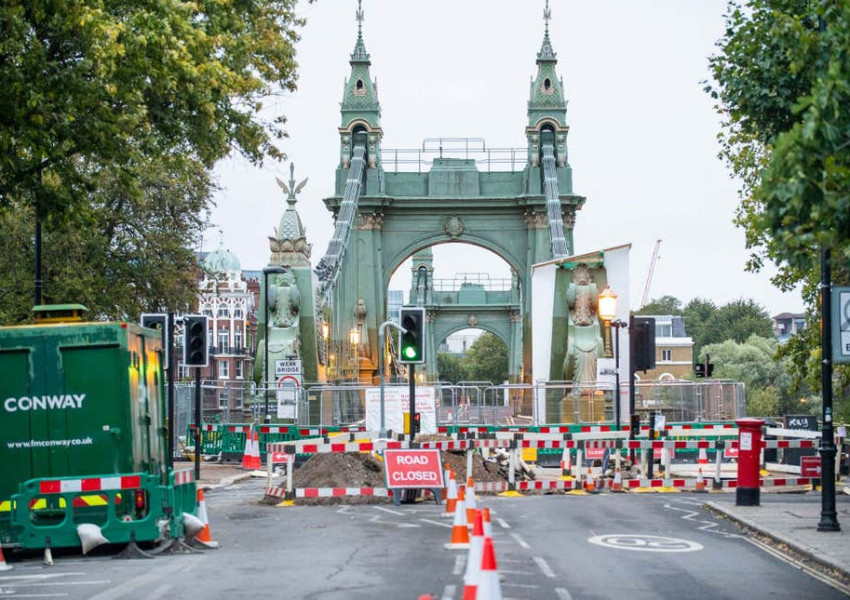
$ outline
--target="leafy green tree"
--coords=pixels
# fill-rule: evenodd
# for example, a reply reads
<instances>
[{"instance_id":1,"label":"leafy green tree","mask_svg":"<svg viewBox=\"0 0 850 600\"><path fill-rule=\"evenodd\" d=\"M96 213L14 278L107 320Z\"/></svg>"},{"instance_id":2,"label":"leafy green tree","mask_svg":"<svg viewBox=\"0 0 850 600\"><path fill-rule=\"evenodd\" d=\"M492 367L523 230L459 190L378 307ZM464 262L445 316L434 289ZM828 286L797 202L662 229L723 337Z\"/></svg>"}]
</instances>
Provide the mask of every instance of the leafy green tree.
<instances>
[{"instance_id":1,"label":"leafy green tree","mask_svg":"<svg viewBox=\"0 0 850 600\"><path fill-rule=\"evenodd\" d=\"M636 315L682 315L682 304L680 300L670 295L666 295L657 299L653 299L643 307L635 312Z\"/></svg>"},{"instance_id":2,"label":"leafy green tree","mask_svg":"<svg viewBox=\"0 0 850 600\"><path fill-rule=\"evenodd\" d=\"M197 161L180 157L165 157L133 166L141 191L123 186L126 168L101 170L87 204L61 218L53 216L45 229L43 274L48 283L43 301L55 303L80 302L90 309L89 318L136 319L141 311L189 310L197 298L195 257L189 247L202 235L203 215L214 189L207 169ZM0 323L13 324L24 322L29 318L33 302L31 287L33 260L30 248L35 214L32 206L15 201L8 210L0 211L0 234L8 250L0 254Z\"/></svg>"},{"instance_id":3,"label":"leafy green tree","mask_svg":"<svg viewBox=\"0 0 850 600\"><path fill-rule=\"evenodd\" d=\"M730 0L725 34L718 44L720 51L709 60L715 81L706 86L725 122L721 136L721 154L742 184L736 223L744 229L748 247L752 251L749 268L757 270L770 260L780 268L773 282L786 291L801 283L811 317L809 327L817 330L817 282L820 276L819 250L828 248L832 252L833 283L850 284L850 186L850 82L850 2L806 2L799 0L749 0L745 6ZM819 390L820 351L818 338L810 332L783 348L782 354L790 357L798 381L807 380ZM836 400L849 394L847 367L835 369L840 380Z\"/></svg>"},{"instance_id":4,"label":"leafy green tree","mask_svg":"<svg viewBox=\"0 0 850 600\"><path fill-rule=\"evenodd\" d=\"M508 350L506 345L499 337L492 333L486 331L469 347L463 357L462 364L471 380L478 381L489 381L495 384L499 384L508 379Z\"/></svg>"},{"instance_id":5,"label":"leafy green tree","mask_svg":"<svg viewBox=\"0 0 850 600\"><path fill-rule=\"evenodd\" d=\"M758 405L756 412L770 409L778 411L763 416L777 416L795 408L796 399L791 386L791 380L784 362L775 358L778 343L773 337L767 338L753 334L741 343L730 338L722 342L705 346L702 353L711 355L711 361L714 365L714 377L739 381L745 384L748 405L751 399L757 399Z\"/></svg>"},{"instance_id":6,"label":"leafy green tree","mask_svg":"<svg viewBox=\"0 0 850 600\"><path fill-rule=\"evenodd\" d=\"M727 340L731 340L741 343L745 341L753 335L769 338L774 337L771 320L765 309L752 300L739 299L724 305L714 312L705 323L700 341L701 345L721 342Z\"/></svg>"},{"instance_id":7,"label":"leafy green tree","mask_svg":"<svg viewBox=\"0 0 850 600\"><path fill-rule=\"evenodd\" d=\"M438 377L440 381L446 381L455 384L461 381L469 380L469 378L463 364L462 358L458 355L446 352L441 352L437 354L437 363Z\"/></svg>"},{"instance_id":8,"label":"leafy green tree","mask_svg":"<svg viewBox=\"0 0 850 600\"><path fill-rule=\"evenodd\" d=\"M695 357L699 356L702 347L705 343L706 330L706 326L711 318L718 310L717 306L708 299L694 298L683 308L682 313L684 320L686 333L694 340L694 345L693 352Z\"/></svg>"},{"instance_id":9,"label":"leafy green tree","mask_svg":"<svg viewBox=\"0 0 850 600\"><path fill-rule=\"evenodd\" d=\"M295 0L279 0L174 2L170 0L71 0L59 3L42 0L8 0L0 9L0 206L34 206L40 219L89 201L89 193L104 169L130 166L121 179L124 192L139 191L142 181L132 166L163 155L190 157L209 167L235 149L254 162L282 155L273 140L284 135L282 115L267 121L261 112L264 97L294 89L296 64L293 47L301 21L294 16Z\"/></svg>"}]
</instances>

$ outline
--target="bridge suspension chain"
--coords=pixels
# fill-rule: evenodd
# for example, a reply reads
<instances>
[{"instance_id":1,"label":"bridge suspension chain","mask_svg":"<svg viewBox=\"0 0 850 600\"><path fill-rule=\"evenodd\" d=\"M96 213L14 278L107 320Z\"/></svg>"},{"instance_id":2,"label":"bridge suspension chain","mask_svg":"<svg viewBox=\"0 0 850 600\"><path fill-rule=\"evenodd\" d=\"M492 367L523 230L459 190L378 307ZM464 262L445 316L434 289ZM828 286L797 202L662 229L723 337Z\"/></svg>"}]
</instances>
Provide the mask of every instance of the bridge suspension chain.
<instances>
[{"instance_id":1,"label":"bridge suspension chain","mask_svg":"<svg viewBox=\"0 0 850 600\"><path fill-rule=\"evenodd\" d=\"M547 208L549 223L553 258L566 257L568 253L564 231L560 200L558 193L558 185L555 154L553 144L546 140L542 144L544 178L544 192L547 203Z\"/></svg>"},{"instance_id":2,"label":"bridge suspension chain","mask_svg":"<svg viewBox=\"0 0 850 600\"><path fill-rule=\"evenodd\" d=\"M362 176L364 168L365 140L357 140L353 149L350 165L342 202L338 213L333 236L329 243L327 251L316 267L316 272L320 281L320 296L324 302L327 302L338 277L346 251L357 210L362 184Z\"/></svg>"}]
</instances>

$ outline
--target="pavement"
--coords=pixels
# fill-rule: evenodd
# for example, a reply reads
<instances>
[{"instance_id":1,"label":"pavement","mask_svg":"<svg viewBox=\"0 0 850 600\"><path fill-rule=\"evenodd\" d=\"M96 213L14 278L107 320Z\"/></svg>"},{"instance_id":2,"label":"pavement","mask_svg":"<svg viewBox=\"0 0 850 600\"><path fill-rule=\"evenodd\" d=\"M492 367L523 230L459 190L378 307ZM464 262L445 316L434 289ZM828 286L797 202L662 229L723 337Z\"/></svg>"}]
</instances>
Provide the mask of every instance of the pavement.
<instances>
[{"instance_id":1,"label":"pavement","mask_svg":"<svg viewBox=\"0 0 850 600\"><path fill-rule=\"evenodd\" d=\"M837 532L822 532L817 530L821 512L821 493L813 492L795 496L794 500L785 500L780 496L762 497L760 506L736 506L734 497L717 496L706 503L713 510L804 555L811 560L841 572L845 577L850 578L850 497L846 482L836 486L836 498L837 520L842 529Z\"/></svg>"}]
</instances>

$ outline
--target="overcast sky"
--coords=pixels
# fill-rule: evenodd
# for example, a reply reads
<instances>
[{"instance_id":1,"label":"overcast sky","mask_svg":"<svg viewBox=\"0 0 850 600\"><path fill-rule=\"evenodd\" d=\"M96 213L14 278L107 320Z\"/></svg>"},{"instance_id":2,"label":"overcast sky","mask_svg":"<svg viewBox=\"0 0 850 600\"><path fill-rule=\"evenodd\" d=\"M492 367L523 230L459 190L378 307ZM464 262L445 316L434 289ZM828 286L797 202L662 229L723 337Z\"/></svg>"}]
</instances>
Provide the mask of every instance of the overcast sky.
<instances>
[{"instance_id":1,"label":"overcast sky","mask_svg":"<svg viewBox=\"0 0 850 600\"><path fill-rule=\"evenodd\" d=\"M723 30L724 0L552 0L551 38L568 99L568 148L575 192L588 198L574 228L576 254L632 242L631 307L639 305L656 239L663 240L650 291L651 299L670 294L684 301L700 296L720 304L739 298L753 298L771 313L803 310L799 293L782 294L769 283L770 272L751 274L744 271L747 256L742 231L731 224L737 204L737 184L717 157L719 120L700 82L708 77L707 60ZM383 148L419 148L426 137L484 138L489 147L524 147L530 78L536 74L536 54L543 40L543 0L364 0L364 37L382 108ZM269 110L287 115L289 137L281 146L295 166L296 180L310 177L297 206L313 248L314 267L324 253L334 227L321 199L332 195L339 148L340 102L356 37L355 0L320 0L312 5L302 1L299 12L308 20L297 48L299 67L298 91L270 101ZM220 229L226 245L238 256L244 269L261 269L269 260L268 238L286 205L274 178L289 179L289 163L268 163L260 170L235 157L216 167L221 189L203 249L217 245ZM489 252L452 244L435 248L436 277L451 278L455 273L484 271L507 278L508 266ZM409 275L404 265L393 280L392 287L409 288Z\"/></svg>"}]
</instances>

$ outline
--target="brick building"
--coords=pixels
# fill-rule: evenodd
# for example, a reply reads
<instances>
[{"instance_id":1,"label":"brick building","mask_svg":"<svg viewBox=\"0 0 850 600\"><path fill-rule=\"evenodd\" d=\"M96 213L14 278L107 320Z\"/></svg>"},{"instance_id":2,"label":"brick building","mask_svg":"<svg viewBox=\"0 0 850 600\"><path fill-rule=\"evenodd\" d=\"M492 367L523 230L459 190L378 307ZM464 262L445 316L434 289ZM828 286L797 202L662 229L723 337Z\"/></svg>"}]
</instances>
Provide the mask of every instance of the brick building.
<instances>
[{"instance_id":1,"label":"brick building","mask_svg":"<svg viewBox=\"0 0 850 600\"><path fill-rule=\"evenodd\" d=\"M693 339L687 336L685 330L684 318L680 316L668 315L642 315L655 319L656 368L645 372L638 372L638 377L642 380L669 380L682 379L693 371Z\"/></svg>"}]
</instances>

